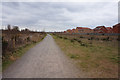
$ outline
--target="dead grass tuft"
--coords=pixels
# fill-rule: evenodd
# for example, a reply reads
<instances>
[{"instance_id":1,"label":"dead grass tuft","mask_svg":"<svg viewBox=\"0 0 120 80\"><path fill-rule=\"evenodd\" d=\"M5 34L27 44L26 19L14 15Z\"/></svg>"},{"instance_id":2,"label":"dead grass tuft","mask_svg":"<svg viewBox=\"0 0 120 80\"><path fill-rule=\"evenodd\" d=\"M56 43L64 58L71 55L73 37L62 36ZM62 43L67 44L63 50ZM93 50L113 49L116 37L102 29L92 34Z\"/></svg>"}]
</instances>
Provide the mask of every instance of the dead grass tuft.
<instances>
[{"instance_id":1,"label":"dead grass tuft","mask_svg":"<svg viewBox=\"0 0 120 80\"><path fill-rule=\"evenodd\" d=\"M59 38L55 36L52 37L54 38L56 42L68 57L74 61L79 69L83 71L85 73L91 78L118 78L118 58L119 60L118 53L118 49L115 48L117 47L112 46L115 43L110 42L106 42L102 41L103 42L97 41L94 42L94 41L89 44L91 42L86 42L90 40L88 40L81 38L83 39L79 41L81 42L79 43L77 39L73 41L75 42L74 43L72 42L71 41L72 38L70 36L70 41L68 37L69 36L65 36L63 37L67 37L67 41L66 39ZM82 45L81 44L82 43L83 43L88 46L87 47ZM109 43L110 44L108 45L105 44L107 44ZM111 43L112 45L110 46L109 46Z\"/></svg>"}]
</instances>

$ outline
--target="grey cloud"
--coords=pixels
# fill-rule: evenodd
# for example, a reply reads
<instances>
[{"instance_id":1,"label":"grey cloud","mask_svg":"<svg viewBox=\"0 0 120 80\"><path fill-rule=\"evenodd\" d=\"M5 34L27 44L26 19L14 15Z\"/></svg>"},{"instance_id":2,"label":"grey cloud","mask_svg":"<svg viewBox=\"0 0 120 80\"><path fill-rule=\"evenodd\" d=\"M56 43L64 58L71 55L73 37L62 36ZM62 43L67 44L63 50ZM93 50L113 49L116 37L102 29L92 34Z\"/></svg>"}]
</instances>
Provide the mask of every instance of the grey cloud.
<instances>
[{"instance_id":1,"label":"grey cloud","mask_svg":"<svg viewBox=\"0 0 120 80\"><path fill-rule=\"evenodd\" d=\"M3 5L2 14L3 12L2 19L3 19L2 21L3 25L11 24L12 25L17 25L26 26L31 29L43 30L41 29L45 28L47 32L48 31L54 31L52 30L60 31L60 30L62 31L70 28L74 28L78 26L84 26L92 28L97 27L95 26L100 25L111 26L117 23L118 14L117 9L118 8L117 3L113 2L77 2L79 3L71 2L59 2L61 3L55 2L12 2L3 2L2 7Z\"/></svg>"}]
</instances>

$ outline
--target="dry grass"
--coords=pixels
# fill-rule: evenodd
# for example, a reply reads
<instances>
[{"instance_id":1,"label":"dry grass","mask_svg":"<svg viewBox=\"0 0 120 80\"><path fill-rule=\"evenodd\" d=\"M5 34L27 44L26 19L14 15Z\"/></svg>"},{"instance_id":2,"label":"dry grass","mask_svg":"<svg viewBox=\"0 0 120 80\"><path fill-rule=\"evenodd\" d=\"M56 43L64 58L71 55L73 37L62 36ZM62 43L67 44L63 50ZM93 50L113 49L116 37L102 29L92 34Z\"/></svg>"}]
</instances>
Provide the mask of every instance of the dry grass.
<instances>
[{"instance_id":1,"label":"dry grass","mask_svg":"<svg viewBox=\"0 0 120 80\"><path fill-rule=\"evenodd\" d=\"M41 41L43 40L46 35L44 35L42 39L36 42L31 42L33 43L26 44L18 48L13 52L7 52L5 57L3 57L2 62L2 71L3 71L16 60L20 58L21 56L31 48Z\"/></svg>"},{"instance_id":2,"label":"dry grass","mask_svg":"<svg viewBox=\"0 0 120 80\"><path fill-rule=\"evenodd\" d=\"M93 41L92 44L88 44L90 43L86 41L88 40L80 40L86 45L88 46L82 46L76 41L75 40L71 42L71 40L70 39L66 39L55 36L53 36L58 45L59 45L66 55L68 55L70 58L71 59L75 62L78 68L86 73L89 77L96 78L117 78L118 76L118 49L116 45L116 47L112 46L109 46L105 44L108 42L102 42L102 43L97 41Z\"/></svg>"}]
</instances>

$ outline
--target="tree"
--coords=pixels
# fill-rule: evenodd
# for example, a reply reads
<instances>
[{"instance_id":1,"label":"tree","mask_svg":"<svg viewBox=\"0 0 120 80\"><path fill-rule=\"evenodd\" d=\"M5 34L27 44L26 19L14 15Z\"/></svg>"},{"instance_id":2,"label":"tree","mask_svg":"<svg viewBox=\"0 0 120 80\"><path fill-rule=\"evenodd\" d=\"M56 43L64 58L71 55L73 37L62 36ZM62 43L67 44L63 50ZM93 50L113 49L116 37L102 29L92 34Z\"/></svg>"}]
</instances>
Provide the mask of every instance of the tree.
<instances>
[{"instance_id":1,"label":"tree","mask_svg":"<svg viewBox=\"0 0 120 80\"><path fill-rule=\"evenodd\" d=\"M11 25L8 24L7 29L10 30L11 30Z\"/></svg>"},{"instance_id":2,"label":"tree","mask_svg":"<svg viewBox=\"0 0 120 80\"><path fill-rule=\"evenodd\" d=\"M13 30L15 31L19 31L19 27L17 26L13 26Z\"/></svg>"},{"instance_id":3,"label":"tree","mask_svg":"<svg viewBox=\"0 0 120 80\"><path fill-rule=\"evenodd\" d=\"M30 30L26 28L25 27L25 31L29 32Z\"/></svg>"}]
</instances>

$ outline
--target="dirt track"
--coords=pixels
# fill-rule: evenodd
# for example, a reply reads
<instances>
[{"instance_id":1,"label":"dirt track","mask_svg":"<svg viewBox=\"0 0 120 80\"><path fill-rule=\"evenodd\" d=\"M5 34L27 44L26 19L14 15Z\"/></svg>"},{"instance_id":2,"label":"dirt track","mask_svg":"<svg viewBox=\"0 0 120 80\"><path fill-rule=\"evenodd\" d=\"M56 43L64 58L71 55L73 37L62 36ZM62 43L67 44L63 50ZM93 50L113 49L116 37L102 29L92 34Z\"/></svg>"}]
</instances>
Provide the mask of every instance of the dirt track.
<instances>
[{"instance_id":1,"label":"dirt track","mask_svg":"<svg viewBox=\"0 0 120 80\"><path fill-rule=\"evenodd\" d=\"M4 71L3 76L3 78L70 78L85 77L73 64L64 54L57 45L51 35L48 34L44 40L28 51L19 59L16 61Z\"/></svg>"}]
</instances>

